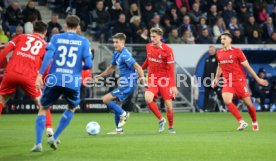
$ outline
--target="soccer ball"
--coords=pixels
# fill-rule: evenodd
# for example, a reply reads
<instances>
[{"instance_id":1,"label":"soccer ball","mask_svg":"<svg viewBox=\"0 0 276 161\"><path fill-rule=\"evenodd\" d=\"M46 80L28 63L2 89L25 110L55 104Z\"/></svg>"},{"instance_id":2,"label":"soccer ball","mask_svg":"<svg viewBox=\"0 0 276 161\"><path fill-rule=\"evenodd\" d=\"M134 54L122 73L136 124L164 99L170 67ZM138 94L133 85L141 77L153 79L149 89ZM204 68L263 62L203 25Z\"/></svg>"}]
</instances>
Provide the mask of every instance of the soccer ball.
<instances>
[{"instance_id":1,"label":"soccer ball","mask_svg":"<svg viewBox=\"0 0 276 161\"><path fill-rule=\"evenodd\" d=\"M89 135L96 135L100 133L100 126L97 122L93 121L91 122L89 122L86 126L86 130Z\"/></svg>"}]
</instances>

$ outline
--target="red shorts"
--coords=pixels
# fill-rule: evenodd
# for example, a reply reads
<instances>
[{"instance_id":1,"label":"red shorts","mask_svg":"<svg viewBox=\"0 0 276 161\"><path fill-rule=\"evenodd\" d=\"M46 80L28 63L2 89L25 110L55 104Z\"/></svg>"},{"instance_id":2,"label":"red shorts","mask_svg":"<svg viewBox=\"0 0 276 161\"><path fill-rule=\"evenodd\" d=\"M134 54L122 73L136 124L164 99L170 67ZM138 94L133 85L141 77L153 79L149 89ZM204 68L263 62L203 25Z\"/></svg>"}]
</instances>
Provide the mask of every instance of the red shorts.
<instances>
[{"instance_id":1,"label":"red shorts","mask_svg":"<svg viewBox=\"0 0 276 161\"><path fill-rule=\"evenodd\" d=\"M241 81L239 82L232 82L232 84L227 83L223 85L222 93L227 92L232 93L238 97L239 98L243 98L250 97L250 95L247 85L246 81Z\"/></svg>"},{"instance_id":2,"label":"red shorts","mask_svg":"<svg viewBox=\"0 0 276 161\"><path fill-rule=\"evenodd\" d=\"M153 83L156 85L150 85L149 83L149 88L148 88L144 91L149 91L153 93L154 95L155 100L157 97L158 99L158 97L159 92L161 96L164 100L168 100L170 99L174 100L175 98L175 97L172 92L171 86L169 85L166 86L163 84L158 85L158 83Z\"/></svg>"},{"instance_id":3,"label":"red shorts","mask_svg":"<svg viewBox=\"0 0 276 161\"><path fill-rule=\"evenodd\" d=\"M41 96L41 91L36 89L35 82L34 78L33 80L32 80L23 75L17 74L19 73L10 72L9 73L5 73L4 77L1 83L0 90L0 95L11 95L15 92L17 87L21 87L25 92L28 95L33 98L37 98L37 97Z\"/></svg>"}]
</instances>

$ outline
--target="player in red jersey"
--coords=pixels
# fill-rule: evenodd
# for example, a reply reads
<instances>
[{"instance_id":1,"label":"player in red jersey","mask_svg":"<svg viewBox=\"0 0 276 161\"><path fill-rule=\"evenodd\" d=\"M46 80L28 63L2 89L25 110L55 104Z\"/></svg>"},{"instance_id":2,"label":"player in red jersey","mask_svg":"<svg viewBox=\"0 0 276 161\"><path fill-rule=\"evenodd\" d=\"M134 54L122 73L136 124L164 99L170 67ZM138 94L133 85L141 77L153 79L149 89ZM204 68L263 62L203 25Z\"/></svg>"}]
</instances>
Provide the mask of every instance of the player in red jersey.
<instances>
[{"instance_id":1,"label":"player in red jersey","mask_svg":"<svg viewBox=\"0 0 276 161\"><path fill-rule=\"evenodd\" d=\"M160 93L163 99L166 106L166 113L169 124L169 133L176 133L173 127L174 114L172 101L178 93L175 82L174 61L174 57L172 49L166 44L161 42L161 39L163 35L162 29L158 28L152 28L150 31L151 43L147 44L146 48L147 54L147 58L145 62L142 67L143 69L148 68L148 87L145 93L145 99L150 109L155 115L159 121L159 132L164 131L166 121L163 117L158 108L158 107L154 101L154 99L158 97L158 93Z\"/></svg>"},{"instance_id":2,"label":"player in red jersey","mask_svg":"<svg viewBox=\"0 0 276 161\"><path fill-rule=\"evenodd\" d=\"M29 96L34 99L35 103L39 105L39 101L41 92L36 89L35 82L43 57L45 53L46 42L44 41L44 37L47 31L47 25L44 23L39 21L34 24L34 34L25 34L19 35L8 43L6 47L1 51L0 56L0 62L5 61L7 54L13 51L13 53L7 66L4 75L3 80L1 84L0 91L0 115L2 111L10 96L15 92L17 87L21 87L25 92ZM51 136L52 126L52 120L50 111L48 111L46 120L47 134Z\"/></svg>"},{"instance_id":3,"label":"player in red jersey","mask_svg":"<svg viewBox=\"0 0 276 161\"><path fill-rule=\"evenodd\" d=\"M244 54L241 49L237 48L231 46L232 35L228 33L223 33L221 36L221 43L223 48L217 51L216 56L218 61L218 65L217 72L215 78L212 82L213 89L218 84L218 80L221 74L224 78L223 83L222 95L224 102L228 108L228 109L234 116L239 122L238 130L240 131L245 129L248 125L243 119L238 109L232 102L234 95L243 100L248 109L248 112L252 120L252 127L253 131L259 131L259 126L257 122L256 115L256 111L254 105L252 104L249 91L247 87L246 78L243 68L244 67L250 74L260 85L267 86L268 82L258 77L258 76L251 67L248 62Z\"/></svg>"}]
</instances>

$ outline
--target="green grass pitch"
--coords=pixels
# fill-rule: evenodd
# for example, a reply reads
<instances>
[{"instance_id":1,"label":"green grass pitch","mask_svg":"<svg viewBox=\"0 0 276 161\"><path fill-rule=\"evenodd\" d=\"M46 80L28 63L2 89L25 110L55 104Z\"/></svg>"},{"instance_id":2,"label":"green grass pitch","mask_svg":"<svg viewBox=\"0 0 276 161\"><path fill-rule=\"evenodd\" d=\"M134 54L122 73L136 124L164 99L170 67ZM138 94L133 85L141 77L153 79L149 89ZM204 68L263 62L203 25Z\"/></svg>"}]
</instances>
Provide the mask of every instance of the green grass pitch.
<instances>
[{"instance_id":1,"label":"green grass pitch","mask_svg":"<svg viewBox=\"0 0 276 161\"><path fill-rule=\"evenodd\" d=\"M242 113L245 119L250 125L245 131L240 132L236 131L237 123L230 113L175 113L175 124L176 134L169 134L166 129L165 133L159 134L157 120L152 113L132 113L129 120L124 128L124 135L109 136L105 134L114 129L113 114L109 113L101 114L89 113L91 114L76 114L69 126L60 137L61 143L56 151L51 150L46 141L46 136L43 137L43 152L39 153L35 153L29 152L35 141L34 123L36 115L4 115L0 117L0 161L276 161L276 113L257 113L260 126L260 132L254 132L251 130L251 123L247 113ZM96 136L89 136L85 131L85 127L88 122L93 120L98 122L101 126L101 133ZM61 114L53 114L54 127L57 126Z\"/></svg>"}]
</instances>

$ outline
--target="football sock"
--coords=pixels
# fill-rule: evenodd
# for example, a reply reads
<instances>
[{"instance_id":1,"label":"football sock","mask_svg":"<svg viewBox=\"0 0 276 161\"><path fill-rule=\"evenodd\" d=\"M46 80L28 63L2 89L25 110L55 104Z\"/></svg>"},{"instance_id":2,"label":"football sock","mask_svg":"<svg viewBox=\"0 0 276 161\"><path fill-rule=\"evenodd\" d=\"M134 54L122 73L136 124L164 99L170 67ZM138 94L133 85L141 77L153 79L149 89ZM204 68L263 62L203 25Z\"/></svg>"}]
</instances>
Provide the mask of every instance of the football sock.
<instances>
[{"instance_id":1,"label":"football sock","mask_svg":"<svg viewBox=\"0 0 276 161\"><path fill-rule=\"evenodd\" d=\"M174 115L174 110L172 109L166 109L166 113L168 122L169 128L172 128L173 127Z\"/></svg>"},{"instance_id":2,"label":"football sock","mask_svg":"<svg viewBox=\"0 0 276 161\"><path fill-rule=\"evenodd\" d=\"M115 113L114 117L116 128L118 128L118 126L120 119L120 115Z\"/></svg>"},{"instance_id":3,"label":"football sock","mask_svg":"<svg viewBox=\"0 0 276 161\"><path fill-rule=\"evenodd\" d=\"M250 106L252 107L246 107L248 108L248 112L251 118L253 123L255 123L257 121L256 116L256 111L254 105Z\"/></svg>"},{"instance_id":4,"label":"football sock","mask_svg":"<svg viewBox=\"0 0 276 161\"><path fill-rule=\"evenodd\" d=\"M151 102L147 104L152 112L154 113L156 117L160 120L163 118L162 115L159 110L158 107L155 102L151 101L153 102Z\"/></svg>"},{"instance_id":5,"label":"football sock","mask_svg":"<svg viewBox=\"0 0 276 161\"><path fill-rule=\"evenodd\" d=\"M2 102L1 104L0 102L0 116L2 114L3 106Z\"/></svg>"},{"instance_id":6,"label":"football sock","mask_svg":"<svg viewBox=\"0 0 276 161\"><path fill-rule=\"evenodd\" d=\"M69 124L74 114L72 111L68 110L64 111L64 112L61 118L58 126L56 130L56 131L53 136L54 136L54 139L57 139L62 132Z\"/></svg>"},{"instance_id":7,"label":"football sock","mask_svg":"<svg viewBox=\"0 0 276 161\"><path fill-rule=\"evenodd\" d=\"M237 107L232 103L225 105L229 108L228 109L232 114L238 121L242 120L242 116L241 116L239 111Z\"/></svg>"},{"instance_id":8,"label":"football sock","mask_svg":"<svg viewBox=\"0 0 276 161\"><path fill-rule=\"evenodd\" d=\"M112 102L107 103L107 106L115 112L115 114L121 115L125 112L124 111L115 101L110 101Z\"/></svg>"},{"instance_id":9,"label":"football sock","mask_svg":"<svg viewBox=\"0 0 276 161\"><path fill-rule=\"evenodd\" d=\"M50 109L49 109L46 114L46 128L52 128L52 118L51 114Z\"/></svg>"},{"instance_id":10,"label":"football sock","mask_svg":"<svg viewBox=\"0 0 276 161\"><path fill-rule=\"evenodd\" d=\"M42 138L45 126L45 115L38 115L36 118L36 123L35 127L36 135L36 145L41 144L42 142Z\"/></svg>"}]
</instances>

